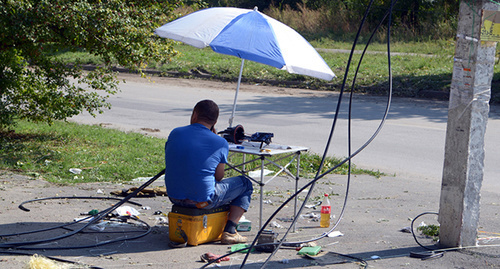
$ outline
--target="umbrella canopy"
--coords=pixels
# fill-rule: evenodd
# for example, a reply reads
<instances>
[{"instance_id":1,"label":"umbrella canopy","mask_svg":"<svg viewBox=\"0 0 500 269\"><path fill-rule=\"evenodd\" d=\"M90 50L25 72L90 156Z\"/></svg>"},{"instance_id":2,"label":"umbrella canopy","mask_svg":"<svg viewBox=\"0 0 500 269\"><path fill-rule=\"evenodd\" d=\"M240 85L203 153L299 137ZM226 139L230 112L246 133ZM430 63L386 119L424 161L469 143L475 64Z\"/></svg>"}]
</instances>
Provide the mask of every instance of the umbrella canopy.
<instances>
[{"instance_id":1,"label":"umbrella canopy","mask_svg":"<svg viewBox=\"0 0 500 269\"><path fill-rule=\"evenodd\" d=\"M214 52L240 57L242 61L233 111L230 121L230 126L234 115L237 95L239 88L244 61L246 59L286 70L290 73L304 75L326 80L334 79L335 75L320 55L303 37L290 27L260 12L255 8L254 10L228 7L217 7L197 11L166 24L156 29L155 33L160 37L174 39L201 49L209 45Z\"/></svg>"}]
</instances>

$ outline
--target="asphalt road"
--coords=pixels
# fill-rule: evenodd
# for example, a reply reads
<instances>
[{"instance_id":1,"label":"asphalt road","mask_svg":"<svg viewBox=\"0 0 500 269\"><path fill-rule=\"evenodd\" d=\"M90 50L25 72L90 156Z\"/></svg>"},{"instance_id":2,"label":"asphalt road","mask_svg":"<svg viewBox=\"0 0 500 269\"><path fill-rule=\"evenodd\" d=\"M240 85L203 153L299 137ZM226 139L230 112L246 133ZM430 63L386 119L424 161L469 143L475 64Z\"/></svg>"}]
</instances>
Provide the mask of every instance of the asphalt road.
<instances>
[{"instance_id":1,"label":"asphalt road","mask_svg":"<svg viewBox=\"0 0 500 269\"><path fill-rule=\"evenodd\" d=\"M74 117L72 121L88 124L98 124L127 131L134 131L165 138L174 127L188 124L192 108L197 101L208 98L218 103L222 111L216 128L220 131L229 126L228 120L231 113L236 85L232 83L223 83L198 80L188 80L168 78L154 78L150 81L129 75L124 77L127 82L120 84L121 92L110 98L112 109L94 118L87 114ZM428 179L439 182L442 174L447 115L447 102L402 98L393 98L388 117L381 131L371 143L352 160L358 167L377 170L409 179ZM312 152L323 154L332 125L339 94L298 89L293 90L251 85L242 85L236 108L236 115L233 125L240 124L244 127L246 133L265 132L274 132L273 143L303 146L309 147ZM387 103L387 97L359 96L353 98L351 143L353 153L370 138L381 122ZM491 106L485 141L486 154L483 187L500 194L500 165L499 142L498 135L500 131L500 109ZM344 98L328 154L338 157L348 156L347 106L348 100Z\"/></svg>"}]
</instances>

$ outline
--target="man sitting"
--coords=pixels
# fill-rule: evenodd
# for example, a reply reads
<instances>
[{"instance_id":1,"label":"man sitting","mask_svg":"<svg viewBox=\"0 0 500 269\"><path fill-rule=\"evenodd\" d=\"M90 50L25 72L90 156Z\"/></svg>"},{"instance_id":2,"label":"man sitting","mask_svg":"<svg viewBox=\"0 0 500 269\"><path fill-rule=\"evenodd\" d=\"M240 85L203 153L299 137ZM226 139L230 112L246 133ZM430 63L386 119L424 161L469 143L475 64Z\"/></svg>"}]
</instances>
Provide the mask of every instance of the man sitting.
<instances>
[{"instance_id":1,"label":"man sitting","mask_svg":"<svg viewBox=\"0 0 500 269\"><path fill-rule=\"evenodd\" d=\"M165 145L165 159L166 163L165 180L167 192L172 203L180 206L210 209L230 204L228 220L221 238L221 243L228 244L245 243L248 239L236 232L236 226L244 213L248 210L253 190L252 183L243 176L234 177L223 179L225 166L229 150L227 141L216 134L214 127L219 115L219 109L216 103L210 100L204 100L197 103L192 112L190 125L176 128L171 132Z\"/></svg>"}]
</instances>

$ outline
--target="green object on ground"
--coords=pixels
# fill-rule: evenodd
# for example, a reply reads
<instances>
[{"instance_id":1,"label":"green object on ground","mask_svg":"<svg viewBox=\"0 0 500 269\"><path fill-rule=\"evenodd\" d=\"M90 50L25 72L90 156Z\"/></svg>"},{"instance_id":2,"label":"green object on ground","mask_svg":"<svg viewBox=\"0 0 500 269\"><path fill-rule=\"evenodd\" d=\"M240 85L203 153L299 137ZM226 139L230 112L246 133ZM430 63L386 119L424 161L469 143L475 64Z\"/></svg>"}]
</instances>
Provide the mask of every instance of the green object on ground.
<instances>
[{"instance_id":1,"label":"green object on ground","mask_svg":"<svg viewBox=\"0 0 500 269\"><path fill-rule=\"evenodd\" d=\"M299 250L298 254L301 255L310 255L314 256L318 254L320 252L321 248L321 246L314 246L312 247L304 247Z\"/></svg>"},{"instance_id":2,"label":"green object on ground","mask_svg":"<svg viewBox=\"0 0 500 269\"><path fill-rule=\"evenodd\" d=\"M94 216L98 214L100 212L96 209L94 209L90 211L89 210L88 214Z\"/></svg>"},{"instance_id":3,"label":"green object on ground","mask_svg":"<svg viewBox=\"0 0 500 269\"><path fill-rule=\"evenodd\" d=\"M249 248L250 246L250 244L236 244L231 246L231 252L235 252L240 250L242 249ZM248 249L240 251L240 253L247 253L248 251ZM252 253L254 250L254 248L252 248Z\"/></svg>"}]
</instances>

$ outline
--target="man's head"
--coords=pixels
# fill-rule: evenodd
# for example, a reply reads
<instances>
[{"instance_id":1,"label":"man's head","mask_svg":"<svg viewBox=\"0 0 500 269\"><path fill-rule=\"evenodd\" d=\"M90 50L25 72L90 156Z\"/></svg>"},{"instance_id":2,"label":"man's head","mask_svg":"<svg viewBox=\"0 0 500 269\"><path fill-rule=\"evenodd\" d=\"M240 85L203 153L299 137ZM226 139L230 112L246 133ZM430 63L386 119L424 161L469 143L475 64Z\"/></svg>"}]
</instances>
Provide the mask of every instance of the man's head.
<instances>
[{"instance_id":1,"label":"man's head","mask_svg":"<svg viewBox=\"0 0 500 269\"><path fill-rule=\"evenodd\" d=\"M210 126L209 128L211 128L216 124L219 114L219 108L217 104L211 100L202 100L195 105L191 118L191 124L194 123L204 123Z\"/></svg>"}]
</instances>

